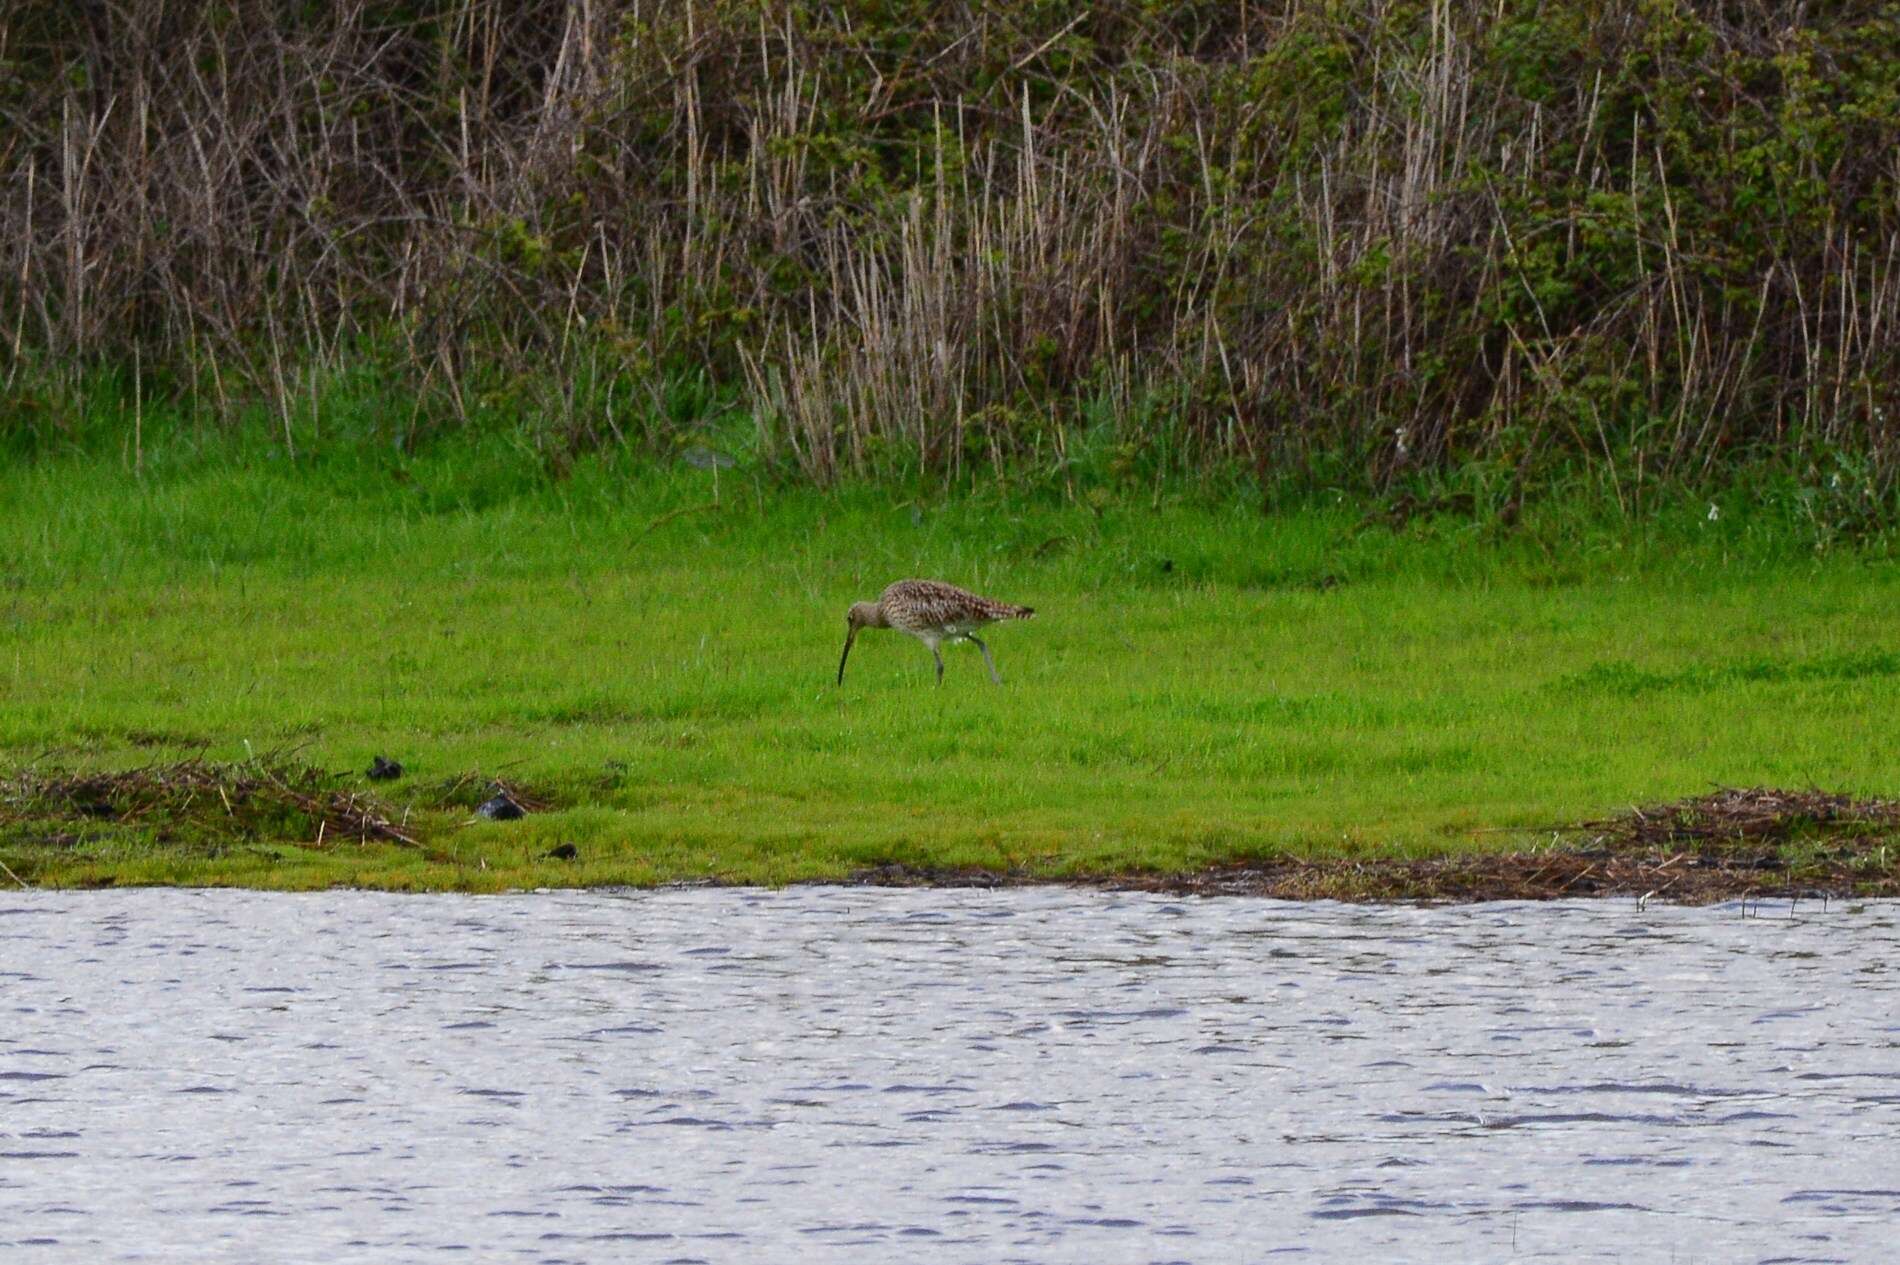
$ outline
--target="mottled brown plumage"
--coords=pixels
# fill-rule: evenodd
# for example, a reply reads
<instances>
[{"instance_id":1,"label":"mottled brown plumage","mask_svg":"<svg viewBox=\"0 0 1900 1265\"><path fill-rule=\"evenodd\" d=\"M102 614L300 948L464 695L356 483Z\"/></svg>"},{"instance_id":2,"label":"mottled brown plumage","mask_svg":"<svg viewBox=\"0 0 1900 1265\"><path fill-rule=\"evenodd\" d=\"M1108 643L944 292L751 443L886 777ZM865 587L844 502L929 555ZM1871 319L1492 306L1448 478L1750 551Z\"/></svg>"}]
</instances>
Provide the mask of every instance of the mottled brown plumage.
<instances>
[{"instance_id":1,"label":"mottled brown plumage","mask_svg":"<svg viewBox=\"0 0 1900 1265\"><path fill-rule=\"evenodd\" d=\"M848 634L839 666L838 683L843 683L846 659L860 627L891 628L916 636L930 649L936 662L937 681L942 682L944 666L939 647L943 641L968 640L980 648L994 683L1001 684L987 645L975 635L976 630L1000 620L1031 618L1034 609L1001 602L940 581L908 579L888 585L877 602L855 603L848 613Z\"/></svg>"}]
</instances>

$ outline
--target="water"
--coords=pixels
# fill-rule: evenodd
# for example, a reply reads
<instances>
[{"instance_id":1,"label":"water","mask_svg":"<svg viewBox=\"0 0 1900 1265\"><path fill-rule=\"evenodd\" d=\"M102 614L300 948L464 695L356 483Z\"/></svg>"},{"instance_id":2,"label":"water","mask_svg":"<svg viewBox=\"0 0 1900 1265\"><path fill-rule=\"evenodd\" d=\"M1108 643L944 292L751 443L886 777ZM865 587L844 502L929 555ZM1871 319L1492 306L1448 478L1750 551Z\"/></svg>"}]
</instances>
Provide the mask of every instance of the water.
<instances>
[{"instance_id":1,"label":"water","mask_svg":"<svg viewBox=\"0 0 1900 1265\"><path fill-rule=\"evenodd\" d=\"M0 1255L7 1260L1042 1261L1479 1260L1868 1260L1886 1258L1900 1210L1900 1022L1895 905L1638 910L1631 902L1409 909L1078 893L809 889L463 897L151 891L0 895Z\"/></svg>"}]
</instances>

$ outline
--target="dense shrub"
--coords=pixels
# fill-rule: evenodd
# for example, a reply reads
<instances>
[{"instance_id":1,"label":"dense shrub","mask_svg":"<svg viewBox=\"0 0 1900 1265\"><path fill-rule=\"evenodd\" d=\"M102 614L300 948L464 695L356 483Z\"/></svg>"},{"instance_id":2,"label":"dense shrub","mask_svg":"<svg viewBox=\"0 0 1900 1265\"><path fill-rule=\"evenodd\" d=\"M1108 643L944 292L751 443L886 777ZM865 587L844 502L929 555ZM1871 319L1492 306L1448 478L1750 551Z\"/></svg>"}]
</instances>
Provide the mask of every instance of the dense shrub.
<instances>
[{"instance_id":1,"label":"dense shrub","mask_svg":"<svg viewBox=\"0 0 1900 1265\"><path fill-rule=\"evenodd\" d=\"M0 313L13 386L54 366L136 365L142 387L222 406L264 397L287 419L311 381L371 365L450 418L506 410L533 417L550 444L669 439L668 422L744 396L764 455L819 479L905 465L956 475L1067 455L1080 434L1107 435L1130 467L1239 461L1374 483L1457 466L1514 490L1554 467L1593 463L1620 487L1827 450L1872 489L1892 486L1900 345L1900 19L1890 4L1562 0L1483 7L1414 0L928 2L765 0L164 4L25 2L0 17Z\"/></svg>"}]
</instances>

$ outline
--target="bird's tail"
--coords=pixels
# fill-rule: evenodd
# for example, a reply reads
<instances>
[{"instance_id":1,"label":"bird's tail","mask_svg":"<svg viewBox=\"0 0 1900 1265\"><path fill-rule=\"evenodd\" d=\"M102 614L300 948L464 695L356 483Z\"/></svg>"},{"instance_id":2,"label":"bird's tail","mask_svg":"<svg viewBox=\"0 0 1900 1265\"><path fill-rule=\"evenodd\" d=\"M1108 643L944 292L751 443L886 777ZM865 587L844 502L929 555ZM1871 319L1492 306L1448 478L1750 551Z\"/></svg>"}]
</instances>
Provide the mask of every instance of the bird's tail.
<instances>
[{"instance_id":1,"label":"bird's tail","mask_svg":"<svg viewBox=\"0 0 1900 1265\"><path fill-rule=\"evenodd\" d=\"M1035 613L1034 608L1021 606L987 598L978 598L974 604L976 613L985 621L1000 621L1014 619L1030 619Z\"/></svg>"}]
</instances>

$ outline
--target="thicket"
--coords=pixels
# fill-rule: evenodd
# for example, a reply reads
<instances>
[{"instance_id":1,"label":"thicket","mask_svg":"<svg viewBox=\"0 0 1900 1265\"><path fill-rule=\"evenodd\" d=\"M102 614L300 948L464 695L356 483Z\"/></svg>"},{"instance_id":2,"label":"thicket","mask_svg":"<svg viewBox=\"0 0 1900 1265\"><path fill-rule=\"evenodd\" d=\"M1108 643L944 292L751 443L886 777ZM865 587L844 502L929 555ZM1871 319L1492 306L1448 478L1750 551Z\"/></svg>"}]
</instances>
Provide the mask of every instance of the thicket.
<instances>
[{"instance_id":1,"label":"thicket","mask_svg":"<svg viewBox=\"0 0 1900 1265\"><path fill-rule=\"evenodd\" d=\"M1588 466L1621 497L1776 460L1851 507L1888 504L1900 466L1900 17L1891 3L1566 0L1474 6L1435 0L850 0L422 0L342 3L17 0L0 13L0 345L10 357L0 426L39 444L72 432L74 385L112 373L133 395L275 428L292 448L339 383L374 383L395 438L499 417L526 426L554 466L592 444L674 445L710 426L742 429L758 458L819 481L906 469L954 480L1066 460L1085 441L1125 472L1242 466L1375 487L1457 471L1507 510L1551 472Z\"/></svg>"}]
</instances>

